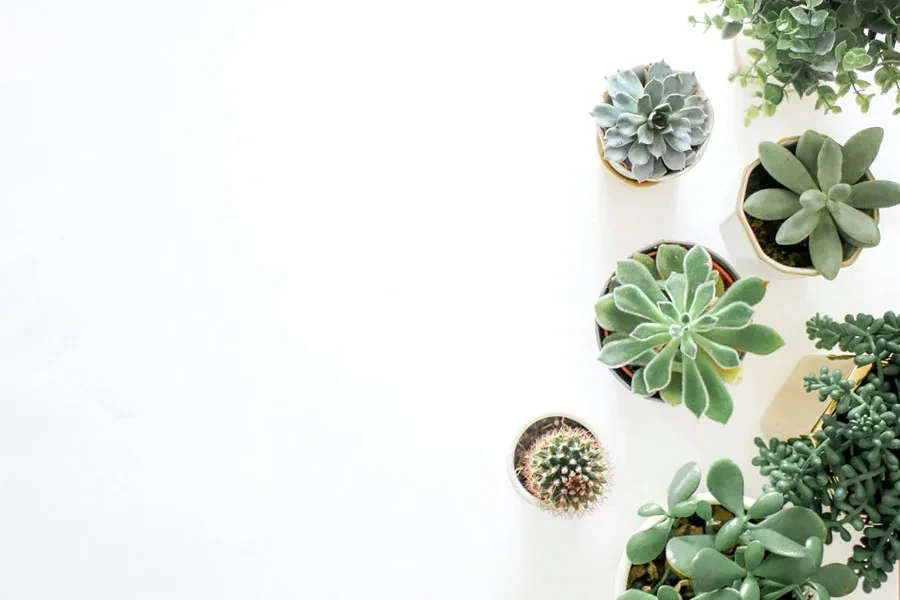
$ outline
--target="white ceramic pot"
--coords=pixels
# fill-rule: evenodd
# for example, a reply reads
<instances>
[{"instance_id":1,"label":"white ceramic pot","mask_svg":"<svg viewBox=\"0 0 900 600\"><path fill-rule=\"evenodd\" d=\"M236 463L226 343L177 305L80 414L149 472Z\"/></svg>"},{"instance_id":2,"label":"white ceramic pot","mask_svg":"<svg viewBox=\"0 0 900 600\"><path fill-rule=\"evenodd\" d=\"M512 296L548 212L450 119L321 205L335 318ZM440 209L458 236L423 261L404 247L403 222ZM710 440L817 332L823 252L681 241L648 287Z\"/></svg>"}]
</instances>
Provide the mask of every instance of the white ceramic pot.
<instances>
[{"instance_id":1,"label":"white ceramic pot","mask_svg":"<svg viewBox=\"0 0 900 600\"><path fill-rule=\"evenodd\" d=\"M613 600L615 600L627 590L628 578L632 564L629 561L624 550L617 569L615 581ZM645 530L663 521L666 517L654 517L646 520L636 532ZM694 500L703 500L713 504L718 503L714 497L708 492L701 492L694 495ZM745 496L744 501L745 509L749 509L755 500Z\"/></svg>"},{"instance_id":2,"label":"white ceramic pot","mask_svg":"<svg viewBox=\"0 0 900 600\"><path fill-rule=\"evenodd\" d=\"M542 420L550 418L562 418L573 421L589 432L599 442L600 439L596 431L585 419L566 413L548 413L538 417L531 421L519 430L513 441L506 460L508 475L513 486L519 496L529 504L539 509L543 509L539 501L524 487L519 479L516 471L515 456L516 449L519 441L526 431L533 425Z\"/></svg>"}]
</instances>

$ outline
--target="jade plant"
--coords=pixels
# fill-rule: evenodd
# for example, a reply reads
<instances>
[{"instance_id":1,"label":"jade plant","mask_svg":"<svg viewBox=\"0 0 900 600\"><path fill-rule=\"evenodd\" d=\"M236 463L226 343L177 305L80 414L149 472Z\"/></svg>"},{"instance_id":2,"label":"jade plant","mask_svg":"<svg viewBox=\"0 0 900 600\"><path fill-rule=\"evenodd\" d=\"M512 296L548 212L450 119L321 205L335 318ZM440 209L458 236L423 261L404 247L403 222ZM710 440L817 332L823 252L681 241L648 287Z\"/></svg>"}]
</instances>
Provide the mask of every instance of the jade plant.
<instances>
[{"instance_id":1,"label":"jade plant","mask_svg":"<svg viewBox=\"0 0 900 600\"><path fill-rule=\"evenodd\" d=\"M759 42L761 47L748 49L750 63L730 76L744 86L751 85L757 88L756 95L760 100L747 111L747 123L761 114L772 115L785 98L786 92L793 91L800 96L816 96L816 108L828 113L841 113L841 108L835 104L841 96L852 95L863 112L867 112L876 90L883 94L895 94L900 105L900 54L896 49L900 28L900 4L880 0L723 0L720 13L696 18L690 16L690 22L719 29L726 40L743 34ZM714 0L699 0L704 4ZM893 114L900 114L898 107Z\"/></svg>"},{"instance_id":2,"label":"jade plant","mask_svg":"<svg viewBox=\"0 0 900 600\"><path fill-rule=\"evenodd\" d=\"M709 467L707 487L715 502L711 503L694 495L701 481L701 472L695 463L689 463L679 470L670 484L666 509L658 504L643 505L637 513L642 516L659 518L658 522L632 536L627 543L626 554L632 566L627 585L630 589L619 595L617 600L767 600L786 599L807 600L812 591L822 600L849 595L857 586L857 577L849 567L839 564L822 565L826 533L825 523L814 511L803 507L785 507L783 495L772 491L745 506L743 473L731 460L720 460Z\"/></svg>"},{"instance_id":3,"label":"jade plant","mask_svg":"<svg viewBox=\"0 0 900 600\"><path fill-rule=\"evenodd\" d=\"M866 180L868 170L878 153L883 137L883 129L875 127L861 131L850 138L843 147L831 139L811 130L801 136L793 153L782 145L765 141L758 146L761 165L783 187L763 189L752 194L744 202L744 212L755 218L766 221L783 221L777 231L776 244L784 246L794 245L808 239L809 255L815 269L830 281L838 275L844 255L844 243L857 248L871 248L880 243L880 232L872 211L900 204L900 184L882 180Z\"/></svg>"},{"instance_id":4,"label":"jade plant","mask_svg":"<svg viewBox=\"0 0 900 600\"><path fill-rule=\"evenodd\" d=\"M605 499L608 482L608 467L605 451L593 435L581 428L561 426L547 432L537 440L525 457L524 474L527 489L546 510L561 516L581 516L599 505Z\"/></svg>"},{"instance_id":5,"label":"jade plant","mask_svg":"<svg viewBox=\"0 0 900 600\"><path fill-rule=\"evenodd\" d=\"M607 90L610 100L596 106L591 113L604 137L606 160L615 163L625 163L638 182L661 177L672 171L682 171L696 159L695 149L707 141L711 128L710 108L707 100L700 95L696 77L693 73L674 71L664 62L656 62L646 68L621 71L607 79Z\"/></svg>"},{"instance_id":6,"label":"jade plant","mask_svg":"<svg viewBox=\"0 0 900 600\"><path fill-rule=\"evenodd\" d=\"M722 423L727 422L733 411L732 399L723 380L741 366L741 352L769 355L785 343L776 332L767 326L751 323L754 307L765 295L766 283L758 277L738 279L720 297L716 297L716 286L721 283L708 252L699 244L688 251L680 246L663 244L659 248L654 262L640 261L633 258L619 261L615 276L616 286L595 304L596 323L610 333L604 340L598 360L612 368L631 367L635 369L631 382L632 392L649 398L658 392L672 406L682 403L698 417L703 416Z\"/></svg>"},{"instance_id":7,"label":"jade plant","mask_svg":"<svg viewBox=\"0 0 900 600\"><path fill-rule=\"evenodd\" d=\"M864 380L846 378L839 370L824 369L805 378L805 391L817 393L819 401L830 404L833 414L824 414L821 428L801 439L764 441L756 438L759 454L752 462L771 480L768 489L778 492L795 505L809 508L822 517L828 529L828 542L834 534L849 542L853 531L862 532L862 539L854 548L847 564L863 579L863 589L867 592L882 586L900 556L900 397L900 320L895 313L889 312L879 319L869 315L846 316L843 324L818 314L807 322L808 335L820 349L838 348L858 366L871 369Z\"/></svg>"}]
</instances>

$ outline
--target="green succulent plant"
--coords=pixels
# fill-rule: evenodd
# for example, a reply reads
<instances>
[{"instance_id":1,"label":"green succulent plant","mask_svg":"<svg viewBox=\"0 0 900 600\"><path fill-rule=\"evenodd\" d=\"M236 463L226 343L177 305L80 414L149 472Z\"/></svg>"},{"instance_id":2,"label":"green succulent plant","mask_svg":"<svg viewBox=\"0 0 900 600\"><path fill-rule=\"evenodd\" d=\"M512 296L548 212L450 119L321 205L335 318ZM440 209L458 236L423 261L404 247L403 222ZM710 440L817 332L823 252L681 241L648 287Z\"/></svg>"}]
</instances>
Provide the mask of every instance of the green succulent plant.
<instances>
[{"instance_id":1,"label":"green succulent plant","mask_svg":"<svg viewBox=\"0 0 900 600\"><path fill-rule=\"evenodd\" d=\"M851 531L862 532L861 541L854 548L848 564L862 579L865 593L878 588L885 582L900 557L900 390L900 320L895 313L889 312L879 319L869 315L846 316L843 324L818 314L807 322L807 332L818 348L831 349L836 346L853 357L857 366L872 366L869 374L861 381L845 378L840 371L826 368L805 378L806 392L815 392L821 402L833 404L835 414L823 416L822 428L809 436L788 440L772 439L768 445L758 437L755 441L760 453L752 462L771 480L766 489L778 492L795 505L809 508L822 517L828 529L827 543L836 534L848 542L852 537Z\"/></svg>"},{"instance_id":2,"label":"green succulent plant","mask_svg":"<svg viewBox=\"0 0 900 600\"><path fill-rule=\"evenodd\" d=\"M637 181L661 177L672 171L682 171L696 159L696 149L708 139L712 125L710 103L700 94L695 74L674 71L664 62L656 62L646 68L621 71L607 79L607 90L610 100L595 107L592 112L604 142L606 160L615 163L625 163Z\"/></svg>"},{"instance_id":3,"label":"green succulent plant","mask_svg":"<svg viewBox=\"0 0 900 600\"><path fill-rule=\"evenodd\" d=\"M752 323L753 307L764 298L766 283L758 277L738 279L717 299L716 288L719 279L708 252L699 244L688 251L680 246L663 244L658 248L655 264L632 259L619 261L615 275L617 286L598 300L595 307L596 321L600 327L612 333L604 339L598 360L612 368L631 366L637 368L632 378L632 392L649 397L658 393L672 406L683 402L697 417L704 416L722 423L727 422L733 411L733 402L722 378L741 365L740 352L769 355L785 343L770 327Z\"/></svg>"},{"instance_id":4,"label":"green succulent plant","mask_svg":"<svg viewBox=\"0 0 900 600\"><path fill-rule=\"evenodd\" d=\"M526 455L524 473L527 488L546 510L561 516L580 516L598 506L605 499L609 482L608 477L609 471L605 451L593 435L584 429L562 426L548 432L538 439Z\"/></svg>"},{"instance_id":5,"label":"green succulent plant","mask_svg":"<svg viewBox=\"0 0 900 600\"><path fill-rule=\"evenodd\" d=\"M783 221L777 232L776 241L778 245L793 245L808 239L809 252L813 267L829 281L837 276L844 256L843 243L859 248L872 248L880 242L880 232L874 218L864 211L884 208L900 204L900 184L883 180L863 180L877 155L883 138L883 129L874 127L861 131L850 138L843 147L831 139L811 130L801 135L794 153L779 144L764 142L759 145L760 161L763 167L783 188L762 189L749 196L744 203L745 212L755 218L767 221Z\"/></svg>"},{"instance_id":6,"label":"green succulent plant","mask_svg":"<svg viewBox=\"0 0 900 600\"><path fill-rule=\"evenodd\" d=\"M851 93L862 112L868 112L876 88L883 94L893 93L900 104L900 54L896 50L900 29L900 3L890 0L723 0L721 13L688 18L692 23L719 29L726 40L742 33L760 42L761 47L748 50L749 64L731 75L731 79L758 88L755 94L761 100L747 111L747 124L762 114L773 115L784 100L787 92L792 90L800 96L816 96L816 108L828 113L840 113L838 99ZM699 0L706 4L715 0ZM893 114L900 114L898 107Z\"/></svg>"},{"instance_id":7,"label":"green succulent plant","mask_svg":"<svg viewBox=\"0 0 900 600\"><path fill-rule=\"evenodd\" d=\"M644 565L658 560L664 555L665 569L653 585L630 589L619 596L617 600L767 600L786 599L807 600L810 592L815 592L821 600L845 596L853 592L858 578L848 566L839 564L822 565L826 525L816 513L805 507L785 507L783 495L773 492L759 497L749 507L745 506L743 474L736 464L728 460L719 460L710 467L707 478L707 487L722 511L694 495L701 481L701 472L694 462L679 469L669 487L667 509L658 504L645 504L637 513L644 517L659 517L659 522L633 535L628 542L625 553L632 565Z\"/></svg>"}]
</instances>

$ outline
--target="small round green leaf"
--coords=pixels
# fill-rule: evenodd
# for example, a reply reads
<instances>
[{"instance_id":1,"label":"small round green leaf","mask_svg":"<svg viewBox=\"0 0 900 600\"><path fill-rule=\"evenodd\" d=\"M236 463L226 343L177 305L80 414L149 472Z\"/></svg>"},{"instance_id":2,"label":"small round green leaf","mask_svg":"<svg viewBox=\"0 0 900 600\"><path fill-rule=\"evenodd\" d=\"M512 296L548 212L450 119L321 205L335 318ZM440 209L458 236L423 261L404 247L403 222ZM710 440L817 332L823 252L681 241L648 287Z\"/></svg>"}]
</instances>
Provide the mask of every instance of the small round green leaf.
<instances>
[{"instance_id":1,"label":"small round green leaf","mask_svg":"<svg viewBox=\"0 0 900 600\"><path fill-rule=\"evenodd\" d=\"M740 589L740 600L760 600L760 589L759 584L755 577L750 574L743 582Z\"/></svg>"},{"instance_id":2,"label":"small round green leaf","mask_svg":"<svg viewBox=\"0 0 900 600\"><path fill-rule=\"evenodd\" d=\"M751 572L756 570L762 562L765 554L765 550L762 543L754 540L755 541L750 541L746 547L745 554L746 568Z\"/></svg>"},{"instance_id":3,"label":"small round green leaf","mask_svg":"<svg viewBox=\"0 0 900 600\"><path fill-rule=\"evenodd\" d=\"M626 553L629 561L633 564L645 564L651 562L664 551L671 531L672 523L672 519L666 519L661 523L645 530L640 531L633 535L628 541L626 547Z\"/></svg>"},{"instance_id":4,"label":"small round green leaf","mask_svg":"<svg viewBox=\"0 0 900 600\"><path fill-rule=\"evenodd\" d=\"M650 517L661 516L667 514L664 508L658 504L653 503L649 503L642 506L638 509L638 515L642 517Z\"/></svg>"},{"instance_id":5,"label":"small round green leaf","mask_svg":"<svg viewBox=\"0 0 900 600\"><path fill-rule=\"evenodd\" d=\"M822 215L822 211L803 208L783 222L776 233L776 242L780 245L791 245L799 243L808 237L817 226Z\"/></svg>"},{"instance_id":6,"label":"small round green leaf","mask_svg":"<svg viewBox=\"0 0 900 600\"><path fill-rule=\"evenodd\" d=\"M668 506L674 506L679 503L690 499L699 487L702 475L697 463L692 462L686 464L680 468L673 478L668 490Z\"/></svg>"},{"instance_id":7,"label":"small round green leaf","mask_svg":"<svg viewBox=\"0 0 900 600\"><path fill-rule=\"evenodd\" d=\"M715 549L721 552L724 552L736 544L744 530L744 523L742 518L737 517L730 520L723 525L716 534L715 543Z\"/></svg>"},{"instance_id":8,"label":"small round green leaf","mask_svg":"<svg viewBox=\"0 0 900 600\"><path fill-rule=\"evenodd\" d=\"M784 496L779 492L770 492L760 497L756 500L748 511L749 518L754 519L759 519L764 518L776 513L781 510L784 504Z\"/></svg>"},{"instance_id":9,"label":"small round green leaf","mask_svg":"<svg viewBox=\"0 0 900 600\"><path fill-rule=\"evenodd\" d=\"M740 468L731 460L723 459L714 463L710 468L707 475L707 486L710 492L720 504L736 516L744 516L744 480Z\"/></svg>"},{"instance_id":10,"label":"small round green leaf","mask_svg":"<svg viewBox=\"0 0 900 600\"><path fill-rule=\"evenodd\" d=\"M818 570L812 577L813 580L823 585L833 597L838 597L846 596L854 591L858 583L856 575L851 568L843 564L829 564Z\"/></svg>"}]
</instances>

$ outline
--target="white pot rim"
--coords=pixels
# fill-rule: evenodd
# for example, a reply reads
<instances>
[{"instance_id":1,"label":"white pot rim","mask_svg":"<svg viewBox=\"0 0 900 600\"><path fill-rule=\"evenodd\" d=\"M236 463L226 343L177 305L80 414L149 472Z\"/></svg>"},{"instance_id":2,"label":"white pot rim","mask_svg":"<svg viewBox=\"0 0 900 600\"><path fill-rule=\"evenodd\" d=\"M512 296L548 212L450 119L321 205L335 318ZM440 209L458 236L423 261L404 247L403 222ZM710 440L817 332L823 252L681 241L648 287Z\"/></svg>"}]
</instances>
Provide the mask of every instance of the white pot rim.
<instances>
[{"instance_id":1,"label":"white pot rim","mask_svg":"<svg viewBox=\"0 0 900 600\"><path fill-rule=\"evenodd\" d=\"M628 559L624 550L617 569L615 583L613 600L615 600L626 591L630 569L632 565ZM663 521L666 517L653 517L645 520L644 522L634 533L645 530ZM694 499L707 501L714 505L719 503L709 492L701 492L694 495ZM744 501L745 509L749 509L756 500L745 496Z\"/></svg>"},{"instance_id":2,"label":"white pot rim","mask_svg":"<svg viewBox=\"0 0 900 600\"><path fill-rule=\"evenodd\" d=\"M585 419L566 412L547 412L531 420L520 429L513 440L506 462L507 466L507 472L511 482L518 495L529 504L534 507L543 510L542 504L521 484L516 473L515 456L515 451L519 441L527 429L540 420L559 417L578 422L599 442L601 442L596 430L589 421Z\"/></svg>"}]
</instances>

